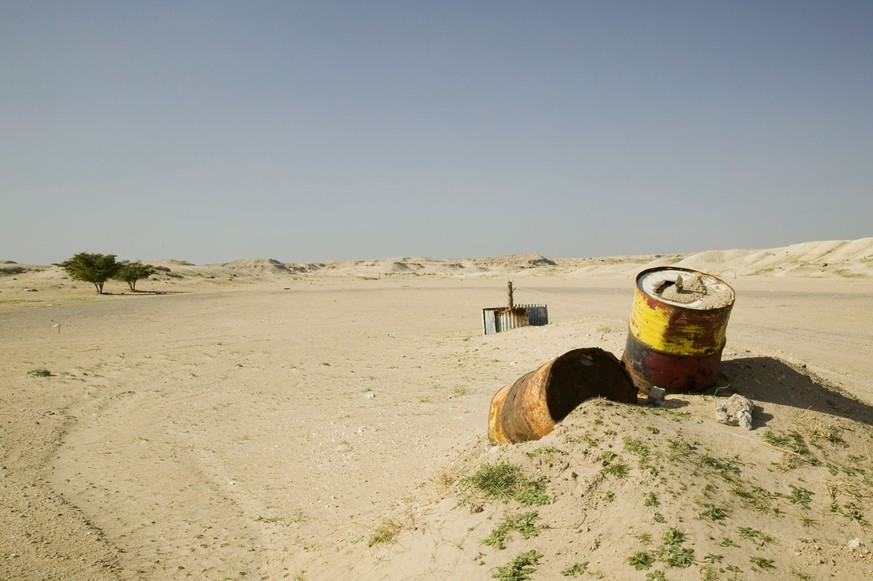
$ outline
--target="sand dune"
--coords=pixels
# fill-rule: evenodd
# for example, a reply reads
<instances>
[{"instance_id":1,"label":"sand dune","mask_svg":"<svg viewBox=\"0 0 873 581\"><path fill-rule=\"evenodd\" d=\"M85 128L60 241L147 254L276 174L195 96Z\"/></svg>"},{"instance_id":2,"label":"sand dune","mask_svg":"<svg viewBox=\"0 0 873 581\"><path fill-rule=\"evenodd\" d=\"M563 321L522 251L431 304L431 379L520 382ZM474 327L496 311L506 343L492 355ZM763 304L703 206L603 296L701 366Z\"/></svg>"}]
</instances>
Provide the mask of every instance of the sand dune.
<instances>
[{"instance_id":1,"label":"sand dune","mask_svg":"<svg viewBox=\"0 0 873 581\"><path fill-rule=\"evenodd\" d=\"M486 579L526 559L536 578L642 579L660 570L667 579L793 578L873 579L870 527L873 497L873 275L873 237L855 241L815 242L768 250L720 250L681 255L560 259L529 255L476 259L395 258L302 264L262 258L199 266L180 260L149 261L163 269L131 294L123 283L107 282L108 296L97 296L92 285L69 280L58 267L0 263L0 579ZM492 447L485 437L488 402L496 391L553 357L578 347L597 347L622 354L636 272L668 263L722 275L737 290L717 394L669 396L663 408L586 401L540 442ZM502 303L508 277L516 282L516 301L549 304L550 324L484 336L480 309ZM730 392L738 392L757 402L752 431L716 423L713 409ZM474 478L497 466L509 467L527 490L490 496Z\"/></svg>"},{"instance_id":2,"label":"sand dune","mask_svg":"<svg viewBox=\"0 0 873 581\"><path fill-rule=\"evenodd\" d=\"M873 274L873 237L858 240L811 242L770 249L709 250L685 254L552 259L533 253L483 258L449 259L422 257L403 257L363 260L348 260L323 263L290 263L271 258L241 259L219 264L201 265L178 259L145 261L150 264L167 268L178 274L202 275L208 273L259 275L267 273L280 274L310 274L352 276L371 276L401 274L453 275L464 274L503 273L522 271L575 272L579 274L636 274L640 269L671 265L701 270L727 276L786 275L806 277L824 277L865 278ZM22 265L10 260L0 261L0 273L51 270L48 266Z\"/></svg>"}]
</instances>

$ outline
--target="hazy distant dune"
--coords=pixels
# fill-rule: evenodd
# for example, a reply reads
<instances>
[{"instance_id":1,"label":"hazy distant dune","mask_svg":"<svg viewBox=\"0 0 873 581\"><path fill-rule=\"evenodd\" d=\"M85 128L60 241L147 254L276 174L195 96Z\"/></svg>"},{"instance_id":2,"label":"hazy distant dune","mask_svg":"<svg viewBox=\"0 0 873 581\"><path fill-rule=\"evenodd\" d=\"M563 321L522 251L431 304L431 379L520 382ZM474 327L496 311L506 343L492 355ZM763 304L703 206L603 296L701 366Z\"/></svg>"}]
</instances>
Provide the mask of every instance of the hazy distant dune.
<instances>
[{"instance_id":1,"label":"hazy distant dune","mask_svg":"<svg viewBox=\"0 0 873 581\"><path fill-rule=\"evenodd\" d=\"M300 263L284 262L274 258L239 259L224 263L198 265L181 259L165 259L142 261L162 269L159 277L172 273L172 278L197 277L255 277L267 274L278 276L291 275L312 275L361 277L430 275L435 276L471 276L506 273L564 272L575 275L631 276L643 269L667 266L676 266L731 276L775 275L780 276L865 278L873 276L873 236L851 241L815 241L768 249L720 249L681 254L663 254L551 259L536 253L528 253L476 258L434 258L418 256ZM45 271L45 276L64 277L62 269L47 265L24 265L12 260L0 261L0 274Z\"/></svg>"}]
</instances>

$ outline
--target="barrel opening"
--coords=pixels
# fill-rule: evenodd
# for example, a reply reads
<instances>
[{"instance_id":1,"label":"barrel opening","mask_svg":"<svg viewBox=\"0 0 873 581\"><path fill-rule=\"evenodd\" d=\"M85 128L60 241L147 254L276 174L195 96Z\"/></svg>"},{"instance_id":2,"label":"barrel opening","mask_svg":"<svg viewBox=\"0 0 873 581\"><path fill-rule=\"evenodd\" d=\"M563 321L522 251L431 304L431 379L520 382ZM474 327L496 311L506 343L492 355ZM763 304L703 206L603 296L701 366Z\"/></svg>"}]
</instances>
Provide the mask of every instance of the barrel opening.
<instances>
[{"instance_id":1,"label":"barrel opening","mask_svg":"<svg viewBox=\"0 0 873 581\"><path fill-rule=\"evenodd\" d=\"M615 364L614 358L598 357L596 353L581 351L570 352L554 361L546 391L546 396L549 413L555 422L560 422L583 402L593 397L604 397L611 400L635 404L636 391L622 367Z\"/></svg>"}]
</instances>

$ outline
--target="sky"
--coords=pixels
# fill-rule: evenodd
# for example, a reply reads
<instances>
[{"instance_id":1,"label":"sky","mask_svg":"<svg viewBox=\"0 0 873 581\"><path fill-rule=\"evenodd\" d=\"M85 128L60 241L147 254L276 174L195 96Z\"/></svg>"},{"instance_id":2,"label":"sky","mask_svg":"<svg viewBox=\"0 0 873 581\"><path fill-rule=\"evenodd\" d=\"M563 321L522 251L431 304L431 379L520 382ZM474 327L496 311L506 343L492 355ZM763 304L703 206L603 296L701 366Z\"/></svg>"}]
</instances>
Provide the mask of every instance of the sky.
<instances>
[{"instance_id":1,"label":"sky","mask_svg":"<svg viewBox=\"0 0 873 581\"><path fill-rule=\"evenodd\" d=\"M713 249L775 247L815 240L847 240L873 236L873 1L847 1L453 1L178 1L0 0L0 259L35 264L57 263L81 251L115 254L124 260L182 259L201 264L257 257L299 262L410 256L466 258L535 252L551 258L685 252Z\"/></svg>"}]
</instances>

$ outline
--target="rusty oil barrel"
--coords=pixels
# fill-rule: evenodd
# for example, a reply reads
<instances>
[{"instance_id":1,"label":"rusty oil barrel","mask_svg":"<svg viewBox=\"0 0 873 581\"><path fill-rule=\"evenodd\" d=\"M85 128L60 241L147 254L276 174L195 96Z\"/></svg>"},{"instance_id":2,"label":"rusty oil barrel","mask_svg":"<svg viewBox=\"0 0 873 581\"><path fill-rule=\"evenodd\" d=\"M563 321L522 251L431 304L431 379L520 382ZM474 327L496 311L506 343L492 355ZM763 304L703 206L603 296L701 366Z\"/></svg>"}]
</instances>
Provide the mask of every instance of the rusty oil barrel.
<instances>
[{"instance_id":1,"label":"rusty oil barrel","mask_svg":"<svg viewBox=\"0 0 873 581\"><path fill-rule=\"evenodd\" d=\"M570 351L546 363L499 390L492 399L489 410L488 435L492 444L508 443L539 439L553 430L556 423L562 420L582 402L593 397L603 397L615 401L629 403L637 403L637 390L623 366L613 354L597 348L583 348Z\"/></svg>"},{"instance_id":2,"label":"rusty oil barrel","mask_svg":"<svg viewBox=\"0 0 873 581\"><path fill-rule=\"evenodd\" d=\"M717 380L730 312L735 299L735 292L728 284L712 275L684 268L660 267L642 271L636 278L636 285L626 345L622 360L641 395L647 395L650 388L656 386L663 388L669 393L697 392L713 387Z\"/></svg>"}]
</instances>

